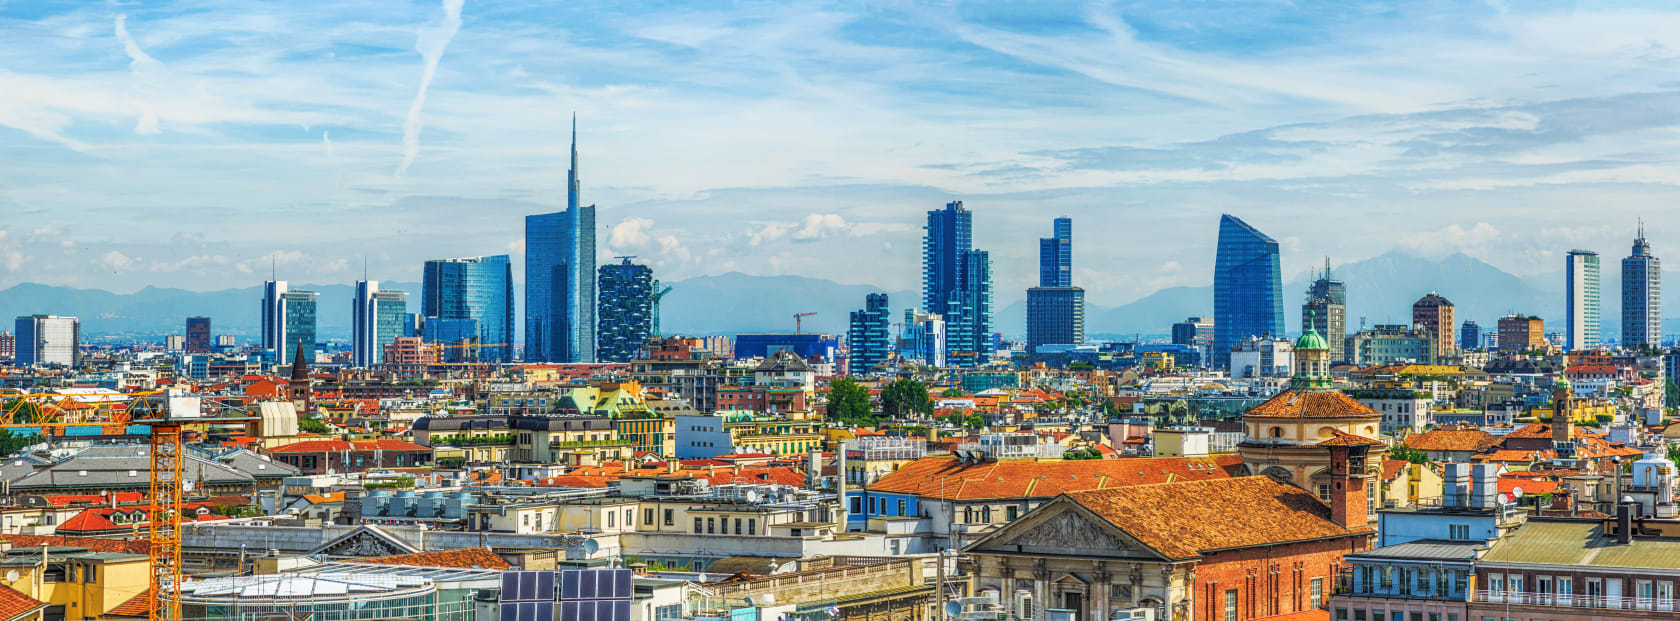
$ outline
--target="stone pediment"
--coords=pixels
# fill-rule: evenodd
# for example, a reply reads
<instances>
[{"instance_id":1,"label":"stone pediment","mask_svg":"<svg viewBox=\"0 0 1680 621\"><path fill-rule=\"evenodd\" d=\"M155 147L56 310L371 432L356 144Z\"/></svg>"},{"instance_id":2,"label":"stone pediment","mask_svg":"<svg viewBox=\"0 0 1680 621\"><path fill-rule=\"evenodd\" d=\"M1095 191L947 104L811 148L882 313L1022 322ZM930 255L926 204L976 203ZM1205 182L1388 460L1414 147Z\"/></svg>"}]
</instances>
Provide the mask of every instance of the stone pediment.
<instances>
[{"instance_id":1,"label":"stone pediment","mask_svg":"<svg viewBox=\"0 0 1680 621\"><path fill-rule=\"evenodd\" d=\"M1040 553L1071 556L1146 557L1153 558L1158 556L1119 533L1110 525L1088 515L1082 511L1069 507L1057 513L1031 522L1024 521L1009 525L975 546L978 551Z\"/></svg>"},{"instance_id":2,"label":"stone pediment","mask_svg":"<svg viewBox=\"0 0 1680 621\"><path fill-rule=\"evenodd\" d=\"M362 526L346 534L315 548L309 553L344 558L360 558L414 554L422 551L401 541L395 537L374 526Z\"/></svg>"}]
</instances>

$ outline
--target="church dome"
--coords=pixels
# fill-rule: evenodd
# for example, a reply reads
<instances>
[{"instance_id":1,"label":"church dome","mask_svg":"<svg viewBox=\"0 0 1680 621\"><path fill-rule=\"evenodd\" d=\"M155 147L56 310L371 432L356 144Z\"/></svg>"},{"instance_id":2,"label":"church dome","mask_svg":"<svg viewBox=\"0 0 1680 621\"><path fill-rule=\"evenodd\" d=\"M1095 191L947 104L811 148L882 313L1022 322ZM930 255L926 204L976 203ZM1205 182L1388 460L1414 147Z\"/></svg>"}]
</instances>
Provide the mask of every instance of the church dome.
<instances>
[{"instance_id":1,"label":"church dome","mask_svg":"<svg viewBox=\"0 0 1680 621\"><path fill-rule=\"evenodd\" d=\"M1313 328L1309 326L1306 331L1296 342L1294 346L1294 350L1329 350L1328 342L1318 334Z\"/></svg>"}]
</instances>

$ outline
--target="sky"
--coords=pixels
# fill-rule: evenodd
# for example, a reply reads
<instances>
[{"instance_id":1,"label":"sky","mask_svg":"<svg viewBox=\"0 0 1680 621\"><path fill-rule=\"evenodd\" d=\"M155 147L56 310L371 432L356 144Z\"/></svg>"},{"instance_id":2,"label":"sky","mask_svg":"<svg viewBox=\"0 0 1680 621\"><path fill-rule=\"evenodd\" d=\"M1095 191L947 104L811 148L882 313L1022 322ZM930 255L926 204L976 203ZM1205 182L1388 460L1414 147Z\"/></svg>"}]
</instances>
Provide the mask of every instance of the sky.
<instances>
[{"instance_id":1,"label":"sky","mask_svg":"<svg viewBox=\"0 0 1680 621\"><path fill-rule=\"evenodd\" d=\"M1035 284L1037 241L1062 214L1075 219L1075 279L1093 304L1122 304L1163 287L1209 283L1219 213L1233 213L1281 241L1286 278L1330 258L1347 263L1397 249L1433 257L1461 251L1519 275L1558 272L1570 247L1624 256L1640 218L1659 257L1679 246L1680 5L1577 2L1157 2L1045 3L894 2L650 4L610 2L246 2L79 3L0 1L0 289L26 281L127 292L151 285L199 290L255 286L274 272L292 282L417 281L424 259L509 253L521 264L523 215L563 209L572 114L576 114L583 202L597 204L602 261L633 254L668 281L727 272L794 274L901 290L917 288L924 213L958 199L975 213L975 246L991 251L1001 300Z\"/></svg>"}]
</instances>

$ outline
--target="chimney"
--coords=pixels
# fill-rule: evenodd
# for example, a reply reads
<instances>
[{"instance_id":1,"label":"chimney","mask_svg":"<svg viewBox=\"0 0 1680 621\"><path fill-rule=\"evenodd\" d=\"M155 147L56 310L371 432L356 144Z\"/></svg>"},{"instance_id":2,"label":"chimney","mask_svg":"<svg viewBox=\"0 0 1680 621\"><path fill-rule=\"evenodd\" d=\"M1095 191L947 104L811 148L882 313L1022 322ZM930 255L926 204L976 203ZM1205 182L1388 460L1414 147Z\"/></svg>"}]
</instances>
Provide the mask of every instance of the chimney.
<instances>
[{"instance_id":1,"label":"chimney","mask_svg":"<svg viewBox=\"0 0 1680 621\"><path fill-rule=\"evenodd\" d=\"M633 469L633 462L631 457L624 457L621 461L621 471L625 473L630 473Z\"/></svg>"},{"instance_id":2,"label":"chimney","mask_svg":"<svg viewBox=\"0 0 1680 621\"><path fill-rule=\"evenodd\" d=\"M1331 519L1336 523L1351 530L1365 529L1369 523L1367 484L1371 476L1366 470L1366 460L1370 441L1354 436L1343 436L1337 439L1344 441L1328 447L1331 453L1330 471L1331 487Z\"/></svg>"},{"instance_id":3,"label":"chimney","mask_svg":"<svg viewBox=\"0 0 1680 621\"><path fill-rule=\"evenodd\" d=\"M1630 499L1625 498L1616 506L1616 535L1617 543L1625 545L1631 543L1633 520L1633 509L1635 505Z\"/></svg>"},{"instance_id":4,"label":"chimney","mask_svg":"<svg viewBox=\"0 0 1680 621\"><path fill-rule=\"evenodd\" d=\"M680 469L680 462L673 457L668 457L665 462L666 470L667 474L676 474Z\"/></svg>"}]
</instances>

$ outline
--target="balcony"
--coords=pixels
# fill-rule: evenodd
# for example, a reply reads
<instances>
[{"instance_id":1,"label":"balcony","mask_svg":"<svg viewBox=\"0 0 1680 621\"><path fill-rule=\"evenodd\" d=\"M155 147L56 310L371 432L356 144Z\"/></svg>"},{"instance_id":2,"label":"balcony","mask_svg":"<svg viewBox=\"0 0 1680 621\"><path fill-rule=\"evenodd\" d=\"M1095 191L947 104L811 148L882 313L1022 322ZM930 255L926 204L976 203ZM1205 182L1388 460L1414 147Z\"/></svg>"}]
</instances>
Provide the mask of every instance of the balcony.
<instances>
[{"instance_id":1,"label":"balcony","mask_svg":"<svg viewBox=\"0 0 1680 621\"><path fill-rule=\"evenodd\" d=\"M1474 593L1477 602L1579 609L1622 610L1660 612L1676 612L1676 604L1673 597L1612 597L1593 595L1515 592L1480 590Z\"/></svg>"}]
</instances>

